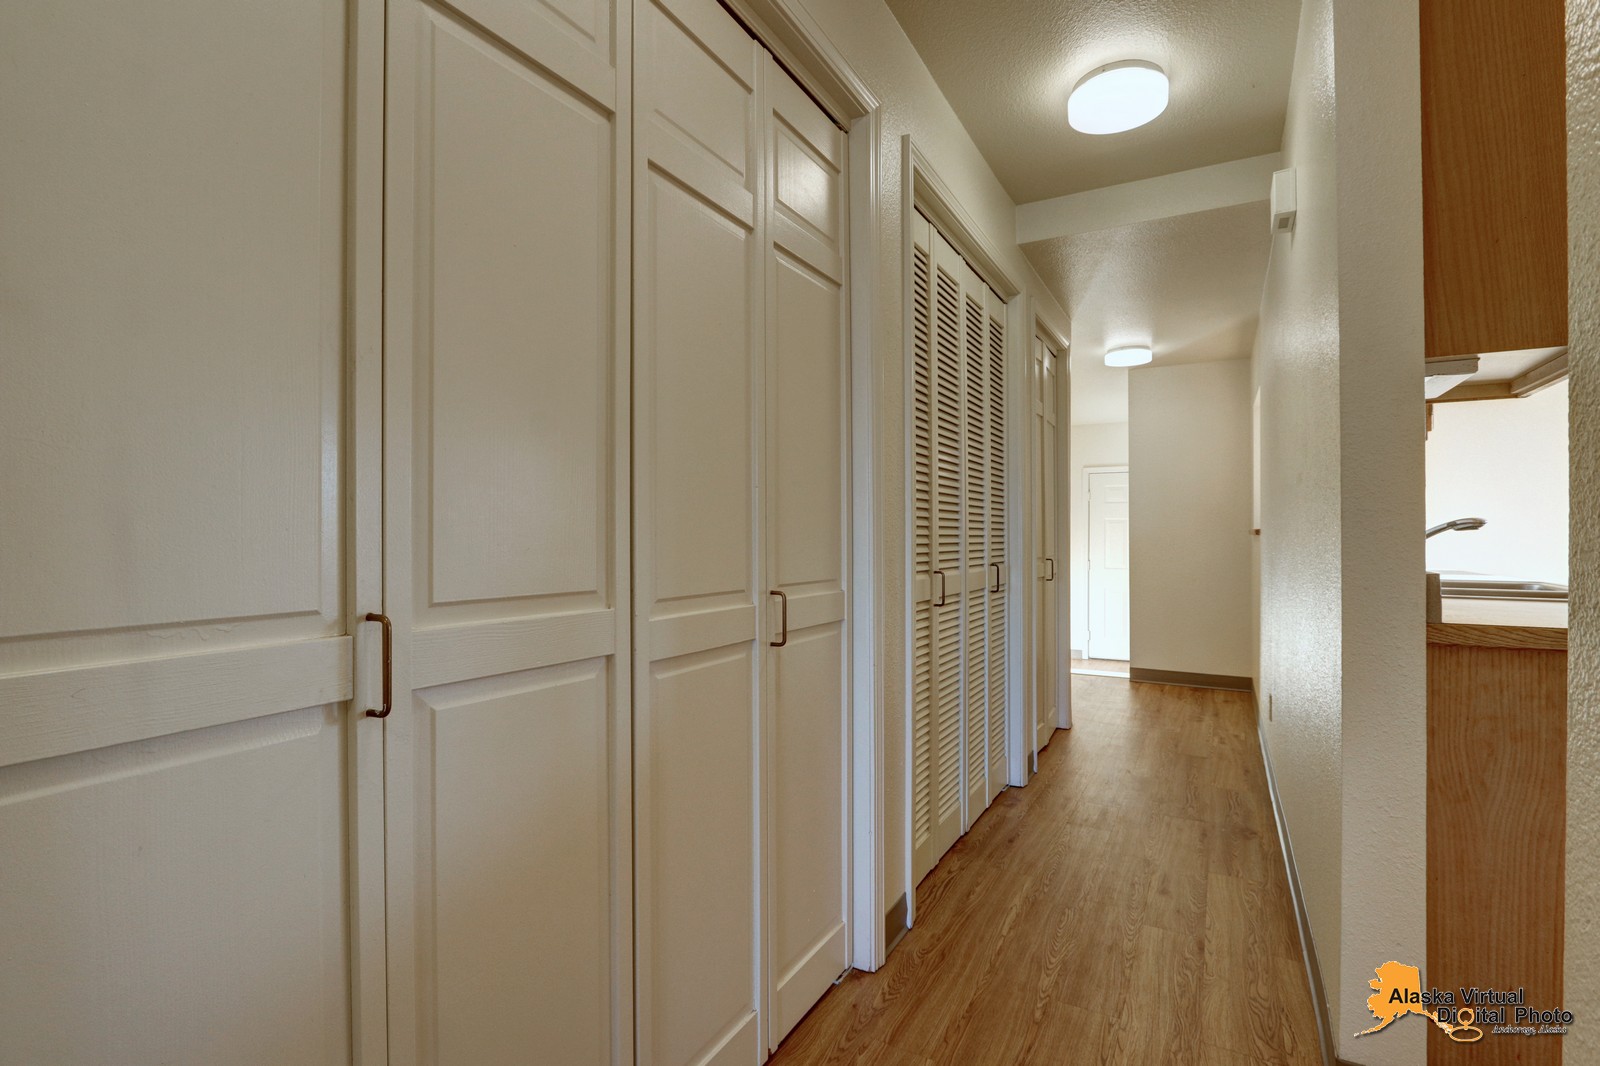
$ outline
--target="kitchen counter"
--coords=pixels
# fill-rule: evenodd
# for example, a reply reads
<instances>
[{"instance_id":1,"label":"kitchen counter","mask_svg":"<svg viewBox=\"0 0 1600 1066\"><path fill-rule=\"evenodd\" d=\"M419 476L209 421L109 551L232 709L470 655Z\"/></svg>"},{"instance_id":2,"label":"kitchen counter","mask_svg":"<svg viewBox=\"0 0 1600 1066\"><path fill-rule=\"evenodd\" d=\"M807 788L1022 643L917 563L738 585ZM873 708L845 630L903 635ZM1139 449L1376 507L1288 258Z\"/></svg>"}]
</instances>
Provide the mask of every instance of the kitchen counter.
<instances>
[{"instance_id":1,"label":"kitchen counter","mask_svg":"<svg viewBox=\"0 0 1600 1066\"><path fill-rule=\"evenodd\" d=\"M1568 605L1567 601L1447 598L1442 599L1443 622L1427 624L1427 642L1431 645L1455 645L1500 648L1567 651Z\"/></svg>"}]
</instances>

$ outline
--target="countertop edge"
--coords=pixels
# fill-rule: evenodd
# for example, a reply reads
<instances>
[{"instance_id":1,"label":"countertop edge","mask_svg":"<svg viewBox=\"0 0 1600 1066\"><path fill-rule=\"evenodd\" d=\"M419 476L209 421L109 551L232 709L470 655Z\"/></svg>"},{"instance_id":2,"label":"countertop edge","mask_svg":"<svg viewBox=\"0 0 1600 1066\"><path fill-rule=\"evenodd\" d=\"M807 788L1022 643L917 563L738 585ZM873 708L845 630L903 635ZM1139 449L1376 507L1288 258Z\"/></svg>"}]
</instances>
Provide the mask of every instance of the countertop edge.
<instances>
[{"instance_id":1,"label":"countertop edge","mask_svg":"<svg viewBox=\"0 0 1600 1066\"><path fill-rule=\"evenodd\" d=\"M1473 646L1489 648L1559 651L1568 651L1568 630L1564 627L1547 627L1473 624L1446 622L1427 624L1427 644L1434 645Z\"/></svg>"}]
</instances>

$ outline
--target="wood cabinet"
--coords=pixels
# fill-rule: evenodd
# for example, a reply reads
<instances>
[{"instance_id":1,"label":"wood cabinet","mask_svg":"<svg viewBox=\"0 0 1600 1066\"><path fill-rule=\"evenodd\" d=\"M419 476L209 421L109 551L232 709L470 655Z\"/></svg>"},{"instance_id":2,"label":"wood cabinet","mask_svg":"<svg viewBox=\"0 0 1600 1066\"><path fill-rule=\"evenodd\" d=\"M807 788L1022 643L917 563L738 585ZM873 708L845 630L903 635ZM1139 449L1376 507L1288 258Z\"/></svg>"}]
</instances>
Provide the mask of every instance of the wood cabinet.
<instances>
[{"instance_id":1,"label":"wood cabinet","mask_svg":"<svg viewBox=\"0 0 1600 1066\"><path fill-rule=\"evenodd\" d=\"M1420 0L1421 38L1423 204L1427 357L1432 358L1566 346L1567 342L1566 133L1565 120L1565 15L1562 0Z\"/></svg>"},{"instance_id":2,"label":"wood cabinet","mask_svg":"<svg viewBox=\"0 0 1600 1066\"><path fill-rule=\"evenodd\" d=\"M1427 871L1427 984L1444 990L1471 987L1526 991L1526 1007L1541 1010L1562 1009L1562 966L1566 789L1566 637L1564 604L1477 604L1448 601L1445 623L1428 625ZM1562 1038L1487 1035L1469 1055L1474 1064L1560 1063ZM1438 1027L1428 1027L1428 1063L1461 1062L1461 1048Z\"/></svg>"}]
</instances>

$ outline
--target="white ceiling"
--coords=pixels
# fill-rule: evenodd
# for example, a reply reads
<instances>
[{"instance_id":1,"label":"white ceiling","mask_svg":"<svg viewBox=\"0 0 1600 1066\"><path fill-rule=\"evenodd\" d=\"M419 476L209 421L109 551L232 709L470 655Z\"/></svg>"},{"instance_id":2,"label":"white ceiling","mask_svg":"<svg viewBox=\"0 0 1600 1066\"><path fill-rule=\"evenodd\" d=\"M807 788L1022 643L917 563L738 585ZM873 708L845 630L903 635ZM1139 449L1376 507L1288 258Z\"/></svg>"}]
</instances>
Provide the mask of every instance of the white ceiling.
<instances>
[{"instance_id":1,"label":"white ceiling","mask_svg":"<svg viewBox=\"0 0 1600 1066\"><path fill-rule=\"evenodd\" d=\"M1115 370L1102 365L1105 350L1125 344L1152 344L1156 366L1250 356L1253 345L1272 238L1266 203L1258 202L1194 213L1022 245L1042 280L1058 295L1072 319L1071 375L1074 424L1127 420L1127 375L1140 370Z\"/></svg>"},{"instance_id":2,"label":"white ceiling","mask_svg":"<svg viewBox=\"0 0 1600 1066\"><path fill-rule=\"evenodd\" d=\"M966 128L1016 203L1020 204L1280 150L1301 0L886 0ZM1162 117L1140 129L1104 137L1079 134L1066 124L1066 99L1076 81L1098 66L1126 59L1144 59L1161 65L1171 77L1171 103Z\"/></svg>"}]
</instances>

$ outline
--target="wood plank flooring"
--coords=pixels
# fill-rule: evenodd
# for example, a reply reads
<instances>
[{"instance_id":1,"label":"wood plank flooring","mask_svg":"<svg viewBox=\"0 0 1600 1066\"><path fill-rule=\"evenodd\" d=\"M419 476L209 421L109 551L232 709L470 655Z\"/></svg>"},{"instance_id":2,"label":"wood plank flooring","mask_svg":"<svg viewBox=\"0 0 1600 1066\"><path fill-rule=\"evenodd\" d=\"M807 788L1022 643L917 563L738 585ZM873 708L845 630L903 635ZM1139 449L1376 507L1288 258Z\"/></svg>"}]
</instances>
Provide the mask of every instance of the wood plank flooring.
<instances>
[{"instance_id":1,"label":"wood plank flooring","mask_svg":"<svg viewBox=\"0 0 1600 1066\"><path fill-rule=\"evenodd\" d=\"M1058 733L1040 758L1040 772L1026 788L1007 790L919 887L916 925L877 974L852 973L803 1020L771 1060L777 1066L1011 1066L1015 1064L1314 1066L1320 1061L1315 1025L1248 695L1133 683L1112 677L1074 676L1074 729Z\"/></svg>"}]
</instances>

